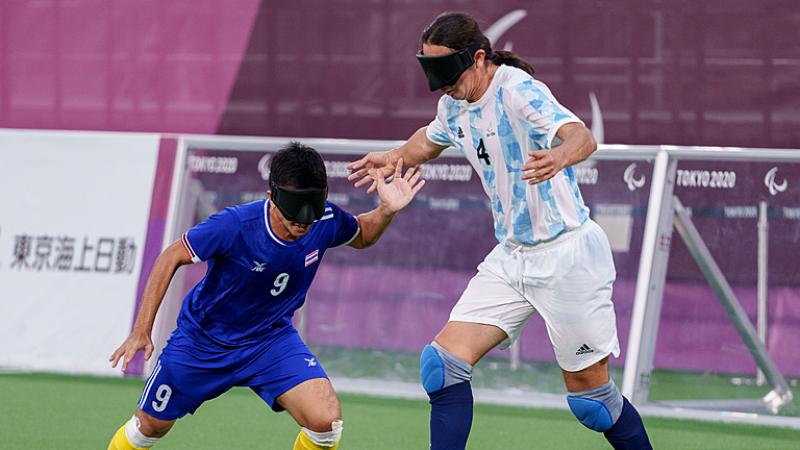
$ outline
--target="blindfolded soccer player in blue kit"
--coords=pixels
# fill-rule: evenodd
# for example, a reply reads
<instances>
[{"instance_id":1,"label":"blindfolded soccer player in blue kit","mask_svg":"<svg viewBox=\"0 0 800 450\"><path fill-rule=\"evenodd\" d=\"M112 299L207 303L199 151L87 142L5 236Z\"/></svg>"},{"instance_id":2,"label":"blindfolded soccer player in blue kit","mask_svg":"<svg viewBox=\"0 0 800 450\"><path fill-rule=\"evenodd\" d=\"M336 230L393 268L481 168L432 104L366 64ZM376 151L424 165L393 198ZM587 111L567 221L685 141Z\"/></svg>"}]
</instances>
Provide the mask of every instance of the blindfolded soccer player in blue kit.
<instances>
[{"instance_id":1,"label":"blindfolded soccer player in blue kit","mask_svg":"<svg viewBox=\"0 0 800 450\"><path fill-rule=\"evenodd\" d=\"M381 173L375 173L380 204L373 210L355 217L327 200L327 178L322 158L315 150L294 142L276 153L271 160L268 199L223 209L186 232L158 257L148 280L132 333L110 358L113 367L122 359L124 369L140 349L148 360L154 348L150 336L156 313L176 269L181 265L208 261L207 275L185 296L178 319L178 323L145 384L134 416L114 434L108 450L149 449L172 428L176 420L235 386L248 386L275 411L287 410L302 428L293 446L295 450L337 449L343 427L339 402L323 368L290 323L294 312L302 305L318 267L328 249L343 245L361 249L376 243L396 213L409 204L424 184L420 171L412 167L402 174L403 161L397 161L391 182L386 183Z\"/></svg>"}]
</instances>

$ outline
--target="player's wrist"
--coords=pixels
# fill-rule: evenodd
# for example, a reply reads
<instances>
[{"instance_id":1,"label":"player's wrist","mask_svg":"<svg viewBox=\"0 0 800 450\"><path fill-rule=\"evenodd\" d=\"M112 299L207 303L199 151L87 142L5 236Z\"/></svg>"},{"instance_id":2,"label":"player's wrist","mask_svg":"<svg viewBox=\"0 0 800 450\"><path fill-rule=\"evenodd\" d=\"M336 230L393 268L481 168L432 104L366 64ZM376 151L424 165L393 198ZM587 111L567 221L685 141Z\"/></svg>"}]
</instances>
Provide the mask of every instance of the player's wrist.
<instances>
[{"instance_id":1,"label":"player's wrist","mask_svg":"<svg viewBox=\"0 0 800 450\"><path fill-rule=\"evenodd\" d=\"M555 173L559 172L570 165L571 165L568 160L568 156L563 149L557 147L554 149L552 149L552 155L555 167Z\"/></svg>"},{"instance_id":2,"label":"player's wrist","mask_svg":"<svg viewBox=\"0 0 800 450\"><path fill-rule=\"evenodd\" d=\"M400 210L395 210L385 202L381 201L378 206L377 209L380 215L386 218L392 218Z\"/></svg>"},{"instance_id":3,"label":"player's wrist","mask_svg":"<svg viewBox=\"0 0 800 450\"><path fill-rule=\"evenodd\" d=\"M144 338L149 339L152 332L152 326L149 327L144 325L140 326L135 325L131 332L131 336L134 336L140 338Z\"/></svg>"}]
</instances>

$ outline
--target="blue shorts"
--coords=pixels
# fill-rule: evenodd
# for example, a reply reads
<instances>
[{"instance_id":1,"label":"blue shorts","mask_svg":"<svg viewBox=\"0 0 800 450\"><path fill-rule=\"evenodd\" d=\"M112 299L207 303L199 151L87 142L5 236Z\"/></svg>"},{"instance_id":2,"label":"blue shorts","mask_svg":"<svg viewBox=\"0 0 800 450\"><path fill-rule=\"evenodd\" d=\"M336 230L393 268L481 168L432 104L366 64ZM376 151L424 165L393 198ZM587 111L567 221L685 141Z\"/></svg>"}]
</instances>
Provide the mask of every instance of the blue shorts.
<instances>
[{"instance_id":1,"label":"blue shorts","mask_svg":"<svg viewBox=\"0 0 800 450\"><path fill-rule=\"evenodd\" d=\"M307 380L329 377L292 326L278 328L265 342L250 346L233 348L223 347L200 338L189 336L179 329L174 332L147 380L138 404L143 411L157 419L166 420L177 419L195 411L203 402L217 397L235 386L248 386L276 412L284 409L274 401L283 393Z\"/></svg>"}]
</instances>

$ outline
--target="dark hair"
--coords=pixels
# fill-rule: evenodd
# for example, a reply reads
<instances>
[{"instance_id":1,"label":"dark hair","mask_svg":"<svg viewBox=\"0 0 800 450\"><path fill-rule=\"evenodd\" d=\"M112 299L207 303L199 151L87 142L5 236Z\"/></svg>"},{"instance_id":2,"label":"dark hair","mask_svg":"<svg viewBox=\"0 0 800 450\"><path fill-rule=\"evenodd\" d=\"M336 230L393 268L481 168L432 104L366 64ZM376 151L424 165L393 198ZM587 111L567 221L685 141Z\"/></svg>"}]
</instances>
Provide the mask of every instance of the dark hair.
<instances>
[{"instance_id":1,"label":"dark hair","mask_svg":"<svg viewBox=\"0 0 800 450\"><path fill-rule=\"evenodd\" d=\"M532 75L535 73L532 65L522 59L514 52L501 50L492 52L490 40L482 33L476 20L468 14L463 12L446 12L439 15L423 32L421 38L421 44L425 43L444 46L456 50L460 50L470 47L476 47L485 51L488 59L498 66L503 64L519 68Z\"/></svg>"},{"instance_id":2,"label":"dark hair","mask_svg":"<svg viewBox=\"0 0 800 450\"><path fill-rule=\"evenodd\" d=\"M323 160L319 153L315 149L293 141L286 146L282 148L270 159L270 182L282 187L288 187L297 189L318 188L327 188L327 175Z\"/></svg>"}]
</instances>

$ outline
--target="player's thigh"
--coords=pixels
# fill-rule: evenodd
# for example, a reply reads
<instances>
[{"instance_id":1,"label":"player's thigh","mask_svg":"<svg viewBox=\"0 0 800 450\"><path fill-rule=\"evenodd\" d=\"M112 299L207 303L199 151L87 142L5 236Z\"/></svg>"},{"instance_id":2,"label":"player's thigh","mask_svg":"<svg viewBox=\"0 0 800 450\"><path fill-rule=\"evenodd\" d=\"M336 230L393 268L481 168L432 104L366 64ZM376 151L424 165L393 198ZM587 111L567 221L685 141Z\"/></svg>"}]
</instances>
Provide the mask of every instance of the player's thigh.
<instances>
[{"instance_id":1,"label":"player's thigh","mask_svg":"<svg viewBox=\"0 0 800 450\"><path fill-rule=\"evenodd\" d=\"M317 378L304 381L279 396L276 400L294 419L301 426L317 432L331 431L331 425L334 421L341 420L341 412L340 405L330 381L326 378Z\"/></svg>"},{"instance_id":2,"label":"player's thigh","mask_svg":"<svg viewBox=\"0 0 800 450\"><path fill-rule=\"evenodd\" d=\"M568 372L579 372L597 363L610 354L618 355L619 351L616 324L616 316L612 299L612 289L616 274L611 251L604 233L594 222L588 222L575 237L557 247L533 256L526 261L525 278L526 284L531 286L531 302L546 321L548 333L558 362L562 369Z\"/></svg>"},{"instance_id":3,"label":"player's thigh","mask_svg":"<svg viewBox=\"0 0 800 450\"><path fill-rule=\"evenodd\" d=\"M475 365L484 355L507 339L507 333L497 326L478 323L449 321L437 335L434 340L449 352L464 361L471 365Z\"/></svg>"},{"instance_id":4,"label":"player's thigh","mask_svg":"<svg viewBox=\"0 0 800 450\"><path fill-rule=\"evenodd\" d=\"M318 380L310 384L310 389L325 393L326 386L331 386L327 380L328 376L314 354L310 351L297 332L293 327L286 327L272 337L270 343L256 358L251 360L248 365L239 371L240 379L236 384L249 387L271 407L276 412L286 409L284 405L277 400L293 389L309 381ZM331 408L329 403L325 403L325 415L329 415L334 409L338 415L338 409ZM305 392L304 388L298 392ZM324 386L319 388L315 386Z\"/></svg>"},{"instance_id":5,"label":"player's thigh","mask_svg":"<svg viewBox=\"0 0 800 450\"><path fill-rule=\"evenodd\" d=\"M139 408L151 417L161 421L171 421L182 417L188 413L194 413L201 404L222 394L233 386L231 371L218 368L205 367L202 360L197 358L196 353L202 353L201 349L194 349L195 353L169 348L164 351L157 362L146 382L138 403Z\"/></svg>"},{"instance_id":6,"label":"player's thigh","mask_svg":"<svg viewBox=\"0 0 800 450\"><path fill-rule=\"evenodd\" d=\"M436 342L455 355L468 363L473 364L494 347L506 348L517 338L523 327L535 310L514 284L508 271L515 270L515 266L508 261L509 257L499 245L486 258L478 267L478 272L471 280L451 312L449 321L435 338Z\"/></svg>"}]
</instances>

